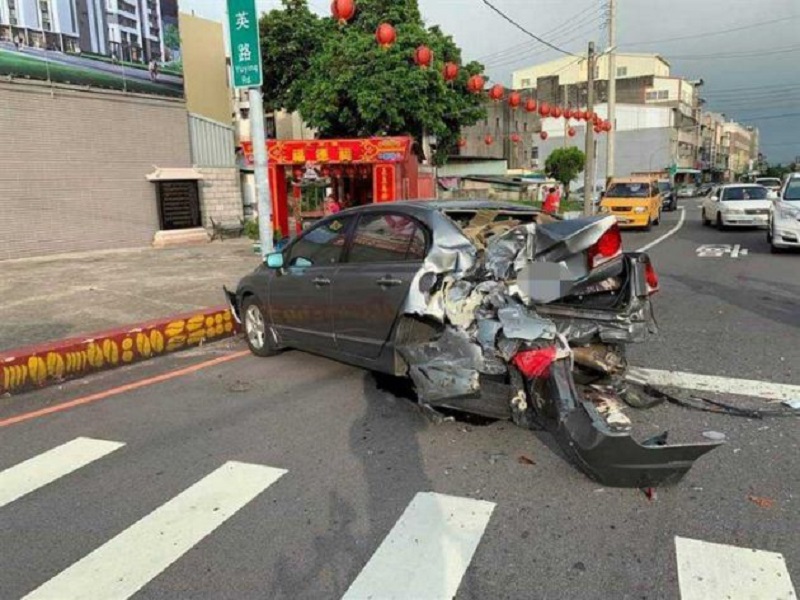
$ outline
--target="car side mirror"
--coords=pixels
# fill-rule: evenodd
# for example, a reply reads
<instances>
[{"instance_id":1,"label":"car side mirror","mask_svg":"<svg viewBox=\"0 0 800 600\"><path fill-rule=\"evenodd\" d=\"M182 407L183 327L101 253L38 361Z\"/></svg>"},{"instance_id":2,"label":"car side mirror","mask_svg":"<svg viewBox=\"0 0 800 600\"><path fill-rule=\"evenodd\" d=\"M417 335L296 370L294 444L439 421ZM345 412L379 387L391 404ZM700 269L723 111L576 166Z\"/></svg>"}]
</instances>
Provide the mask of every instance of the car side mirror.
<instances>
[{"instance_id":1,"label":"car side mirror","mask_svg":"<svg viewBox=\"0 0 800 600\"><path fill-rule=\"evenodd\" d=\"M711 198L710 198L712 202L716 202L720 199L716 196L711 196Z\"/></svg>"},{"instance_id":2,"label":"car side mirror","mask_svg":"<svg viewBox=\"0 0 800 600\"><path fill-rule=\"evenodd\" d=\"M272 253L267 255L265 262L268 268L275 269L282 269L284 266L284 258L283 254L278 252L279 253Z\"/></svg>"},{"instance_id":3,"label":"car side mirror","mask_svg":"<svg viewBox=\"0 0 800 600\"><path fill-rule=\"evenodd\" d=\"M769 191L767 195L768 199L776 199L779 197L777 193L773 191Z\"/></svg>"},{"instance_id":4,"label":"car side mirror","mask_svg":"<svg viewBox=\"0 0 800 600\"><path fill-rule=\"evenodd\" d=\"M603 199L605 196L605 191L600 191L599 196L600 199Z\"/></svg>"}]
</instances>

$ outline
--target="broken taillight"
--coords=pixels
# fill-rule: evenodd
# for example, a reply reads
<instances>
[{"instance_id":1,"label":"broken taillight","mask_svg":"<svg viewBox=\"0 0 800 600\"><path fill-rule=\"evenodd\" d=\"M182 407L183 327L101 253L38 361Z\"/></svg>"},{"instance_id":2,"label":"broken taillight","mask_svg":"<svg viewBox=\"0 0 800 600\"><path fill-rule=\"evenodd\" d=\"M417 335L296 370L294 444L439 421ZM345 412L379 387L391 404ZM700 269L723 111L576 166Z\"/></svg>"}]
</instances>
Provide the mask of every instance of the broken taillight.
<instances>
[{"instance_id":1,"label":"broken taillight","mask_svg":"<svg viewBox=\"0 0 800 600\"><path fill-rule=\"evenodd\" d=\"M622 251L622 236L618 224L615 223L606 231L594 245L589 248L588 255L589 268L593 269L621 255Z\"/></svg>"},{"instance_id":2,"label":"broken taillight","mask_svg":"<svg viewBox=\"0 0 800 600\"><path fill-rule=\"evenodd\" d=\"M659 279L654 267L652 263L648 260L645 267L645 277L648 289L648 295L652 295L659 291Z\"/></svg>"},{"instance_id":3,"label":"broken taillight","mask_svg":"<svg viewBox=\"0 0 800 600\"><path fill-rule=\"evenodd\" d=\"M555 361L557 353L556 345L544 348L524 350L514 356L513 363L527 379L549 377L550 371L550 365Z\"/></svg>"}]
</instances>

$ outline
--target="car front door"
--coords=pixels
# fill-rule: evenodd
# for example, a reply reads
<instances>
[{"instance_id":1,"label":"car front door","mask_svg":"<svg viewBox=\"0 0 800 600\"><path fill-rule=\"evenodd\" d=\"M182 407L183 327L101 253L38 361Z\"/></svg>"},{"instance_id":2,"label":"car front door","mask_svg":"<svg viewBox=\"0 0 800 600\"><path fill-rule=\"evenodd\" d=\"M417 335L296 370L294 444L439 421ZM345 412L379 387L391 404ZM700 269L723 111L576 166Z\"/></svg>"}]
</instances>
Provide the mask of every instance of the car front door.
<instances>
[{"instance_id":1,"label":"car front door","mask_svg":"<svg viewBox=\"0 0 800 600\"><path fill-rule=\"evenodd\" d=\"M333 347L333 317L331 313L331 296L335 278L346 245L347 233L355 220L353 216L326 220L306 232L284 251L284 268L272 279L269 294L270 318L282 341L290 346L306 349L329 349Z\"/></svg>"},{"instance_id":2,"label":"car front door","mask_svg":"<svg viewBox=\"0 0 800 600\"><path fill-rule=\"evenodd\" d=\"M347 258L338 271L332 297L337 351L371 360L378 357L391 335L395 322L408 294L411 282L421 267L426 253L428 237L424 226L407 215L389 211L377 213L372 212L361 215L354 231Z\"/></svg>"}]
</instances>

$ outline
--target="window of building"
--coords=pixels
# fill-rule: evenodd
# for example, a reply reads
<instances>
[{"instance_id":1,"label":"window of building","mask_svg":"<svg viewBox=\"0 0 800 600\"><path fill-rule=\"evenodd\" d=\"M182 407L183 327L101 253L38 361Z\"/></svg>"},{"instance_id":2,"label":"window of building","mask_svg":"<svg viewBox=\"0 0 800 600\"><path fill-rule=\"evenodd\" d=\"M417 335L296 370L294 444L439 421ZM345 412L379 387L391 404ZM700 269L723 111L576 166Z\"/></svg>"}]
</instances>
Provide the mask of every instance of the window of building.
<instances>
[{"instance_id":1,"label":"window of building","mask_svg":"<svg viewBox=\"0 0 800 600\"><path fill-rule=\"evenodd\" d=\"M539 156L539 150L538 146L534 146L531 151L531 159L534 160L538 160Z\"/></svg>"},{"instance_id":2,"label":"window of building","mask_svg":"<svg viewBox=\"0 0 800 600\"><path fill-rule=\"evenodd\" d=\"M628 73L628 68L626 67L617 67L616 72L616 76L619 77L626 77Z\"/></svg>"},{"instance_id":3,"label":"window of building","mask_svg":"<svg viewBox=\"0 0 800 600\"><path fill-rule=\"evenodd\" d=\"M519 121L515 121L515 131L519 131Z\"/></svg>"},{"instance_id":4,"label":"window of building","mask_svg":"<svg viewBox=\"0 0 800 600\"><path fill-rule=\"evenodd\" d=\"M529 88L531 85L531 79L527 78L521 80L521 86L524 88Z\"/></svg>"},{"instance_id":5,"label":"window of building","mask_svg":"<svg viewBox=\"0 0 800 600\"><path fill-rule=\"evenodd\" d=\"M660 100L664 100L669 99L669 91L667 90L662 90L658 91L658 99Z\"/></svg>"},{"instance_id":6,"label":"window of building","mask_svg":"<svg viewBox=\"0 0 800 600\"><path fill-rule=\"evenodd\" d=\"M404 215L392 214L384 214L361 218L356 230L348 261L352 263L381 263L392 262L421 261L425 258L426 242L424 230L411 218Z\"/></svg>"},{"instance_id":7,"label":"window of building","mask_svg":"<svg viewBox=\"0 0 800 600\"><path fill-rule=\"evenodd\" d=\"M523 129L526 133L528 130L528 124L529 123L525 122L523 124Z\"/></svg>"},{"instance_id":8,"label":"window of building","mask_svg":"<svg viewBox=\"0 0 800 600\"><path fill-rule=\"evenodd\" d=\"M346 242L348 227L351 222L351 217L346 217L328 222L313 229L307 233L291 247L290 255L288 263L290 267L326 266L338 263L341 257L342 251Z\"/></svg>"},{"instance_id":9,"label":"window of building","mask_svg":"<svg viewBox=\"0 0 800 600\"><path fill-rule=\"evenodd\" d=\"M500 118L498 117L496 117L495 123L496 129L499 129L500 127Z\"/></svg>"}]
</instances>

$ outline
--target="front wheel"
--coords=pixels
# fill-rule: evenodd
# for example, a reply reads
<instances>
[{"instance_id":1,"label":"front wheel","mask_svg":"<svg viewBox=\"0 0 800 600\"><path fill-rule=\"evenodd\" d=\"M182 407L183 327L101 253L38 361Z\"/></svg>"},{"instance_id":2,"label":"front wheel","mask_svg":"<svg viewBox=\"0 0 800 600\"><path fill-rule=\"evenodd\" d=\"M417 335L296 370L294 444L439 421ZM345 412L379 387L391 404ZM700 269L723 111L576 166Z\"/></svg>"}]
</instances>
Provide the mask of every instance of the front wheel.
<instances>
[{"instance_id":1,"label":"front wheel","mask_svg":"<svg viewBox=\"0 0 800 600\"><path fill-rule=\"evenodd\" d=\"M702 212L702 224L707 227L711 225L711 221L707 218L705 209L703 207Z\"/></svg>"},{"instance_id":2,"label":"front wheel","mask_svg":"<svg viewBox=\"0 0 800 600\"><path fill-rule=\"evenodd\" d=\"M653 226L652 220L648 218L647 224L645 225L644 230L644 231L648 232L652 230L652 226Z\"/></svg>"},{"instance_id":3,"label":"front wheel","mask_svg":"<svg viewBox=\"0 0 800 600\"><path fill-rule=\"evenodd\" d=\"M716 226L719 231L723 231L725 227L722 219L721 214L717 214L716 222Z\"/></svg>"},{"instance_id":4,"label":"front wheel","mask_svg":"<svg viewBox=\"0 0 800 600\"><path fill-rule=\"evenodd\" d=\"M249 296L243 301L243 322L247 344L251 352L257 356L264 357L274 356L278 350L275 337L274 332L255 297Z\"/></svg>"}]
</instances>

